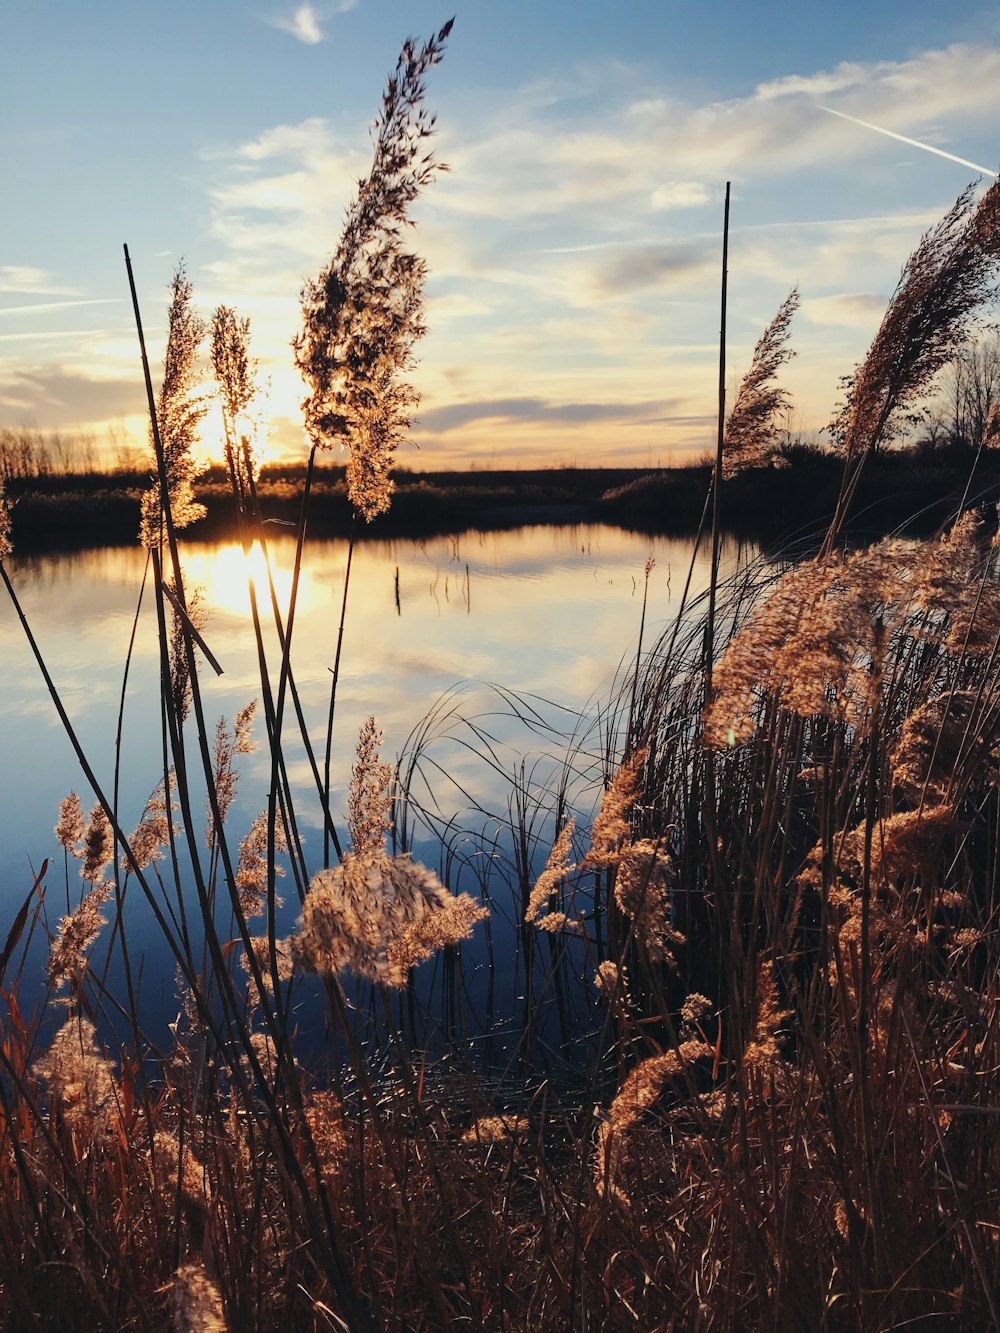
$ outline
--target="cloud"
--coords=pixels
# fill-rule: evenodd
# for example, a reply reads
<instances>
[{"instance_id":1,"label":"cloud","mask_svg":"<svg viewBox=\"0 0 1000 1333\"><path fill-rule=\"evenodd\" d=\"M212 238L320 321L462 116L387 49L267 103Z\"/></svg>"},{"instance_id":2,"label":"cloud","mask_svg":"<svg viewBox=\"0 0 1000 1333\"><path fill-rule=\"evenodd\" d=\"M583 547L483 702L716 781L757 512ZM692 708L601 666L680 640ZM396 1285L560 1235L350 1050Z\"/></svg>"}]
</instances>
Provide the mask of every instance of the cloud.
<instances>
[{"instance_id":1,"label":"cloud","mask_svg":"<svg viewBox=\"0 0 1000 1333\"><path fill-rule=\"evenodd\" d=\"M1000 117L1000 47L980 45L925 52L902 62L847 63L762 83L742 96L717 102L682 98L613 61L501 92L454 92L441 104L438 155L452 167L416 205L413 246L428 262L427 323L414 382L425 398L419 428L435 439L435 463L460 449L488 457L492 441L505 459L555 447L597 454L621 441L636 451L699 447L710 432L720 265L721 181L734 181L730 258L730 333L735 363L746 360L773 311L795 281L803 293L803 318L794 335L800 355L790 370L805 417L826 420L838 375L859 358L879 318L904 258L966 180L964 171L829 115L819 105L985 161L984 128ZM274 408L292 420L302 391L288 371L288 343L298 320L296 297L304 275L318 272L337 243L345 211L371 158L366 119L360 113L354 123L315 118L274 127L211 157L209 192L218 257L206 267L221 301L241 290L280 400ZM668 406L648 401L657 388L684 398ZM335 11L318 3L310 11L318 29ZM904 181L896 167L902 154L913 168ZM291 441L299 427L284 422L280 433Z\"/></svg>"},{"instance_id":2,"label":"cloud","mask_svg":"<svg viewBox=\"0 0 1000 1333\"><path fill-rule=\"evenodd\" d=\"M84 306L110 304L117 304L121 302L121 298L95 298L42 303L5 307L0 307L0 316L42 313L46 313Z\"/></svg>"},{"instance_id":3,"label":"cloud","mask_svg":"<svg viewBox=\"0 0 1000 1333\"><path fill-rule=\"evenodd\" d=\"M52 295L77 295L74 289L55 286L51 285L50 276L46 271L28 265L2 265L0 269L0 292L23 294Z\"/></svg>"},{"instance_id":4,"label":"cloud","mask_svg":"<svg viewBox=\"0 0 1000 1333\"><path fill-rule=\"evenodd\" d=\"M869 66L856 63L842 62L831 71L822 71L809 76L789 75L758 85L754 95L758 101L768 101L791 96L805 95L811 97L825 96L856 87L865 80L877 79L879 70L892 70L892 64Z\"/></svg>"},{"instance_id":5,"label":"cloud","mask_svg":"<svg viewBox=\"0 0 1000 1333\"><path fill-rule=\"evenodd\" d=\"M7 406L30 418L39 420L48 428L103 422L118 417L143 413L146 403L145 392L139 379L119 380L99 379L77 371L49 366L14 368L9 378L0 379L0 394Z\"/></svg>"},{"instance_id":6,"label":"cloud","mask_svg":"<svg viewBox=\"0 0 1000 1333\"><path fill-rule=\"evenodd\" d=\"M889 300L888 296L866 293L843 293L802 301L801 312L803 318L817 325L832 325L855 326L871 330L876 327L884 314Z\"/></svg>"},{"instance_id":7,"label":"cloud","mask_svg":"<svg viewBox=\"0 0 1000 1333\"><path fill-rule=\"evenodd\" d=\"M711 202L713 195L712 191L702 183L690 181L667 181L653 191L649 201L653 209L662 210L703 206Z\"/></svg>"},{"instance_id":8,"label":"cloud","mask_svg":"<svg viewBox=\"0 0 1000 1333\"><path fill-rule=\"evenodd\" d=\"M628 245L617 253L600 259L594 270L596 290L606 295L619 295L684 280L701 279L718 268L717 243L713 248L707 241Z\"/></svg>"},{"instance_id":9,"label":"cloud","mask_svg":"<svg viewBox=\"0 0 1000 1333\"><path fill-rule=\"evenodd\" d=\"M433 433L444 433L476 422L528 420L538 424L574 424L633 419L662 421L669 418L652 415L663 410L664 403L573 403L553 404L542 398L512 398L452 404L422 412L419 419L420 427Z\"/></svg>"},{"instance_id":10,"label":"cloud","mask_svg":"<svg viewBox=\"0 0 1000 1333\"><path fill-rule=\"evenodd\" d=\"M272 20L273 26L289 33L302 43L313 46L323 40L324 35L320 26L319 18L313 5L307 3L299 6L291 16L279 16Z\"/></svg>"}]
</instances>

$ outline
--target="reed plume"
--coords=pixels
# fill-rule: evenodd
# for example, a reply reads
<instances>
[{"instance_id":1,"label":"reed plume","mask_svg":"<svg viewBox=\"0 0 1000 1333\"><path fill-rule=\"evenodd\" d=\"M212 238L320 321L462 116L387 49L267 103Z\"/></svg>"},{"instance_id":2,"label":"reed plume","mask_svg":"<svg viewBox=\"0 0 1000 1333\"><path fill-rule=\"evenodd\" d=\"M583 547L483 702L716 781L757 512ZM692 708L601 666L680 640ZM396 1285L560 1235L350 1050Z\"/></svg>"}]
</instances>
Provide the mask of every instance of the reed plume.
<instances>
[{"instance_id":1,"label":"reed plume","mask_svg":"<svg viewBox=\"0 0 1000 1333\"><path fill-rule=\"evenodd\" d=\"M914 586L922 554L899 540L887 539L864 551L812 558L786 571L744 627L732 638L714 674L714 696L705 716L705 739L715 747L746 739L755 730L757 705L768 693L779 698L784 706L804 717L822 715L843 719L859 716L871 701L880 681L877 669L891 632L916 604Z\"/></svg>"},{"instance_id":2,"label":"reed plume","mask_svg":"<svg viewBox=\"0 0 1000 1333\"><path fill-rule=\"evenodd\" d=\"M169 816L165 791L165 783L161 781L148 800L141 819L130 839L130 845L135 862L141 871L156 861L162 859L161 849L169 839Z\"/></svg>"},{"instance_id":3,"label":"reed plume","mask_svg":"<svg viewBox=\"0 0 1000 1333\"><path fill-rule=\"evenodd\" d=\"M12 538L11 509L10 502L5 495L3 481L0 479L0 561L7 559L12 553L13 549Z\"/></svg>"},{"instance_id":4,"label":"reed plume","mask_svg":"<svg viewBox=\"0 0 1000 1333\"><path fill-rule=\"evenodd\" d=\"M257 379L258 362L250 354L250 324L247 318L239 319L234 310L221 304L213 313L210 332L210 356L218 391L223 423L225 456L237 494L245 504L251 483L258 479L260 464L256 443L258 424L254 418L253 405L259 394Z\"/></svg>"},{"instance_id":5,"label":"reed plume","mask_svg":"<svg viewBox=\"0 0 1000 1333\"><path fill-rule=\"evenodd\" d=\"M360 841L336 868L319 872L309 886L297 932L291 941L294 960L302 970L334 975L347 968L370 980L395 988L405 986L410 970L442 948L457 944L471 935L473 926L489 914L467 894L451 895L433 872L404 855L389 856L384 847L391 801L389 791L392 769L381 761L378 748L379 734L371 717L362 727L350 790L349 826Z\"/></svg>"},{"instance_id":6,"label":"reed plume","mask_svg":"<svg viewBox=\"0 0 1000 1333\"><path fill-rule=\"evenodd\" d=\"M606 958L595 969L593 983L602 1001L608 1005L610 1011L619 1022L623 1021L632 1007L632 1001L629 989L628 971L624 964L618 964Z\"/></svg>"},{"instance_id":7,"label":"reed plume","mask_svg":"<svg viewBox=\"0 0 1000 1333\"><path fill-rule=\"evenodd\" d=\"M68 1125L91 1139L105 1126L107 1108L113 1104L117 1095L113 1069L98 1042L94 1024L88 1017L70 1015L57 1031L49 1048L34 1064L35 1073L45 1081L52 1102Z\"/></svg>"},{"instance_id":8,"label":"reed plume","mask_svg":"<svg viewBox=\"0 0 1000 1333\"><path fill-rule=\"evenodd\" d=\"M426 261L404 248L403 237L412 204L443 167L426 148L436 120L424 107L426 73L442 59L451 21L425 43L405 42L374 127L374 161L349 208L339 245L328 266L302 290L303 330L294 343L296 362L310 390L303 404L307 434L315 447L330 448L337 440L348 448L348 497L367 522L389 507L393 485L389 472L397 448L405 436L420 395L400 376L414 364L412 346L425 332L422 316Z\"/></svg>"},{"instance_id":9,"label":"reed plume","mask_svg":"<svg viewBox=\"0 0 1000 1333\"><path fill-rule=\"evenodd\" d=\"M393 773L392 767L380 759L382 734L371 714L363 724L360 732L348 795L349 825L352 847L356 856L384 849L386 835L390 829L393 800L391 788Z\"/></svg>"},{"instance_id":10,"label":"reed plume","mask_svg":"<svg viewBox=\"0 0 1000 1333\"><path fill-rule=\"evenodd\" d=\"M796 353L787 346L791 321L799 305L799 289L793 288L756 344L749 369L741 382L725 428L723 447L723 476L730 477L747 468L761 466L773 456L779 435L781 416L788 411L790 392L776 381L779 370Z\"/></svg>"},{"instance_id":11,"label":"reed plume","mask_svg":"<svg viewBox=\"0 0 1000 1333\"><path fill-rule=\"evenodd\" d=\"M966 341L977 313L993 294L1000 251L1000 181L990 187L976 204L974 185L963 191L947 214L925 234L904 267L894 295L863 363L855 373L842 419L842 448L849 459L875 451L892 430L894 422L915 404L938 371L956 356Z\"/></svg>"},{"instance_id":12,"label":"reed plume","mask_svg":"<svg viewBox=\"0 0 1000 1333\"><path fill-rule=\"evenodd\" d=\"M568 923L564 913L549 913L540 915L574 868L570 861L575 821L571 818L565 822L551 850L545 866L532 888L524 915L525 922L549 930L558 929Z\"/></svg>"},{"instance_id":13,"label":"reed plume","mask_svg":"<svg viewBox=\"0 0 1000 1333\"><path fill-rule=\"evenodd\" d=\"M91 812L83 836L83 842L81 878L95 884L102 876L114 853L114 839L110 824L102 806L96 803Z\"/></svg>"},{"instance_id":14,"label":"reed plume","mask_svg":"<svg viewBox=\"0 0 1000 1333\"><path fill-rule=\"evenodd\" d=\"M81 855L78 846L83 837L85 828L80 800L74 789L60 804L59 820L54 829L59 842L66 852L76 856Z\"/></svg>"},{"instance_id":15,"label":"reed plume","mask_svg":"<svg viewBox=\"0 0 1000 1333\"><path fill-rule=\"evenodd\" d=\"M252 700L249 704L237 711L231 732L224 717L220 718L216 726L213 754L213 781L220 821L224 822L236 795L239 775L233 764L237 756L252 753L256 747L251 737L251 729L256 707L256 700ZM210 804L205 836L206 844L210 849L214 844L216 835L214 818Z\"/></svg>"},{"instance_id":16,"label":"reed plume","mask_svg":"<svg viewBox=\"0 0 1000 1333\"><path fill-rule=\"evenodd\" d=\"M75 910L61 918L56 935L51 945L45 973L51 986L56 989L65 981L72 979L85 965L87 952L107 923L100 910L111 896L114 886L111 881L97 884L85 894Z\"/></svg>"},{"instance_id":17,"label":"reed plume","mask_svg":"<svg viewBox=\"0 0 1000 1333\"><path fill-rule=\"evenodd\" d=\"M600 809L592 827L589 849L580 864L580 870L613 869L619 862L623 848L631 838L630 817L632 809L642 793L642 772L647 752L642 748L622 762L603 796Z\"/></svg>"},{"instance_id":18,"label":"reed plume","mask_svg":"<svg viewBox=\"0 0 1000 1333\"><path fill-rule=\"evenodd\" d=\"M207 409L206 401L195 393L198 378L196 361L205 330L205 324L192 309L193 287L186 275L183 265L179 265L172 280L163 378L156 409L158 427L163 448L169 499L174 528L182 528L204 516L205 508L194 500L193 482L200 470L192 452L200 435L200 425ZM162 518L164 500L158 475L141 499L140 541L148 550L159 546L163 535Z\"/></svg>"},{"instance_id":19,"label":"reed plume","mask_svg":"<svg viewBox=\"0 0 1000 1333\"><path fill-rule=\"evenodd\" d=\"M263 913L267 902L268 884L268 811L264 810L255 817L247 834L241 841L235 876L235 882L241 909L245 918L249 919ZM274 852L287 852L287 844L283 823L278 820L274 830ZM276 863L273 868L276 876L284 876L284 869ZM275 905L280 906L282 902L281 896L275 896Z\"/></svg>"},{"instance_id":20,"label":"reed plume","mask_svg":"<svg viewBox=\"0 0 1000 1333\"><path fill-rule=\"evenodd\" d=\"M187 651L185 618L180 614L171 599L171 616L169 630L168 653L170 674L171 696L176 715L180 723L187 719L191 706L191 689L189 660ZM202 630L208 621L208 612L200 587L193 587L185 591L186 602L185 606L186 620L194 630ZM177 597L176 588L172 581L165 580L164 585Z\"/></svg>"},{"instance_id":21,"label":"reed plume","mask_svg":"<svg viewBox=\"0 0 1000 1333\"><path fill-rule=\"evenodd\" d=\"M671 926L671 896L678 879L667 851L653 839L643 839L629 844L622 850L614 881L614 898L619 907L634 924L635 936L653 962L673 963L672 946L685 943L684 936Z\"/></svg>"}]
</instances>

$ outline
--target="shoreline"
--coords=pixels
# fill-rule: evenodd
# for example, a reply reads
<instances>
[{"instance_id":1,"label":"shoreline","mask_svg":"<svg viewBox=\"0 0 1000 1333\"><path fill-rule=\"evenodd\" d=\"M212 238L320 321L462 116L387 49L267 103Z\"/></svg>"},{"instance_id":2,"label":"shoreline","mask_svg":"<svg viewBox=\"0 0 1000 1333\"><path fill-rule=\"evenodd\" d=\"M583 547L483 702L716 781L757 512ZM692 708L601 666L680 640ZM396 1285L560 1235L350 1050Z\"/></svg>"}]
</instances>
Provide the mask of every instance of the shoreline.
<instances>
[{"instance_id":1,"label":"shoreline","mask_svg":"<svg viewBox=\"0 0 1000 1333\"><path fill-rule=\"evenodd\" d=\"M462 472L398 472L391 510L357 531L358 539L419 538L537 524L602 523L652 535L695 535L709 488L711 469L706 465L671 469L583 468ZM869 460L855 498L848 530L858 539L900 530L923 536L947 522L963 505L996 504L1000 496L1000 457L989 453L980 460L899 451ZM9 479L5 488L11 501L14 550L34 554L130 544L137 539L140 497L149 480L143 473L86 473ZM724 531L769 546L809 545L821 536L835 505L842 468L839 458L809 450L779 466L748 470L725 482L721 493ZM348 537L353 522L342 467L323 467L314 473L307 532L313 538ZM263 470L258 489L261 514L270 531L292 530L299 520L304 467L272 467ZM211 469L196 483L196 496L208 514L184 531L195 540L238 539L239 527L228 482L222 469Z\"/></svg>"}]
</instances>

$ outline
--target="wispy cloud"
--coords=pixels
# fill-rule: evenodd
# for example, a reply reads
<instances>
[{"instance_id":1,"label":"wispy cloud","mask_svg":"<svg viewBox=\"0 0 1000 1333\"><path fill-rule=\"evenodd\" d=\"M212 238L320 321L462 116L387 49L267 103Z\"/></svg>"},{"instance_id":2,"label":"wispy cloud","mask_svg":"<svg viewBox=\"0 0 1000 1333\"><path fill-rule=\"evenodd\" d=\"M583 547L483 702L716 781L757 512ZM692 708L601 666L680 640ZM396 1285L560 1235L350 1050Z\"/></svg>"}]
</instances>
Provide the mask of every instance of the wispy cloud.
<instances>
[{"instance_id":1,"label":"wispy cloud","mask_svg":"<svg viewBox=\"0 0 1000 1333\"><path fill-rule=\"evenodd\" d=\"M271 20L274 27L287 32L304 44L313 45L320 43L324 36L316 9L311 3L301 4L291 15L280 15Z\"/></svg>"},{"instance_id":2,"label":"wispy cloud","mask_svg":"<svg viewBox=\"0 0 1000 1333\"><path fill-rule=\"evenodd\" d=\"M22 331L14 333L0 333L0 343L53 342L63 342L70 341L78 343L83 339L92 339L97 335L102 335L103 330L83 329L49 330L42 331Z\"/></svg>"},{"instance_id":3,"label":"wispy cloud","mask_svg":"<svg viewBox=\"0 0 1000 1333\"><path fill-rule=\"evenodd\" d=\"M4 307L0 307L0 316L46 313L84 306L112 304L117 304L121 302L121 298L94 298L92 299L79 299Z\"/></svg>"},{"instance_id":4,"label":"wispy cloud","mask_svg":"<svg viewBox=\"0 0 1000 1333\"><path fill-rule=\"evenodd\" d=\"M885 310L889 299L888 294L858 293L842 293L806 300L802 303L801 314L803 318L817 325L855 326L870 330L879 321Z\"/></svg>"},{"instance_id":5,"label":"wispy cloud","mask_svg":"<svg viewBox=\"0 0 1000 1333\"><path fill-rule=\"evenodd\" d=\"M75 289L52 285L50 275L45 271L28 265L1 265L0 270L0 292L23 294L54 295L76 295Z\"/></svg>"}]
</instances>

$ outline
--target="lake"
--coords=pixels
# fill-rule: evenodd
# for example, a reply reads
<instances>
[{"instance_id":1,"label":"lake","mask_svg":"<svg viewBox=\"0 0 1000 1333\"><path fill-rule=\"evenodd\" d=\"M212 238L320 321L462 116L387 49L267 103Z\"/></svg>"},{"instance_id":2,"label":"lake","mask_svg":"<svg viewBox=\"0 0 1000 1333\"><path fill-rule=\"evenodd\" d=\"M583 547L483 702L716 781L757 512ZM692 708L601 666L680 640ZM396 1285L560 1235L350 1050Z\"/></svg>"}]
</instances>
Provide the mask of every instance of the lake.
<instances>
[{"instance_id":1,"label":"lake","mask_svg":"<svg viewBox=\"0 0 1000 1333\"><path fill-rule=\"evenodd\" d=\"M691 540L646 537L605 526L538 526L422 541L360 542L354 553L337 702L333 760L335 817L343 830L347 787L359 726L372 713L384 732L383 756L391 762L418 738L421 756L407 814L416 854L449 879L452 890L477 892L488 877L509 879L502 840L515 789L530 817L534 859L540 867L552 842L554 787L565 774L570 799L585 823L599 798L606 731L620 665L635 662L647 561L652 556L645 635L647 647L671 619L688 573ZM111 791L122 674L144 577L145 553L136 546L10 560L8 570L58 689L98 778ZM86 809L94 803L5 593L0 604L0 717L0 938L30 888L34 870L48 857L46 914L52 929L67 903L63 856L52 832L62 797L76 788ZM207 723L227 717L261 694L257 655L249 619L248 572L264 587L259 549L247 560L239 544L181 543L187 588L199 588L208 617L202 634L224 671L200 673ZM315 541L306 545L292 650L295 675L314 746L322 752L347 553L344 541ZM157 635L149 583L138 616L125 704L121 778L121 823L132 829L161 774ZM287 751L310 874L322 866L322 828L309 769L290 709L286 715ZM129 935L145 953L144 1004L168 1017L177 1010L172 981L142 902L130 906ZM491 978L491 1016L523 992L513 906L509 900L495 907L491 946L515 959ZM242 760L239 790L227 824L235 843L265 803L270 759L263 746ZM294 548L291 536L268 542L279 600L287 602ZM484 967L482 927L462 958L470 976ZM293 926L299 905L287 882L283 930ZM695 564L694 588L708 582L707 554ZM276 679L279 659L272 623L270 671ZM70 865L70 898L79 895L78 867ZM32 946L32 961L45 957L40 934ZM263 716L258 713L256 736L264 742Z\"/></svg>"}]
</instances>

